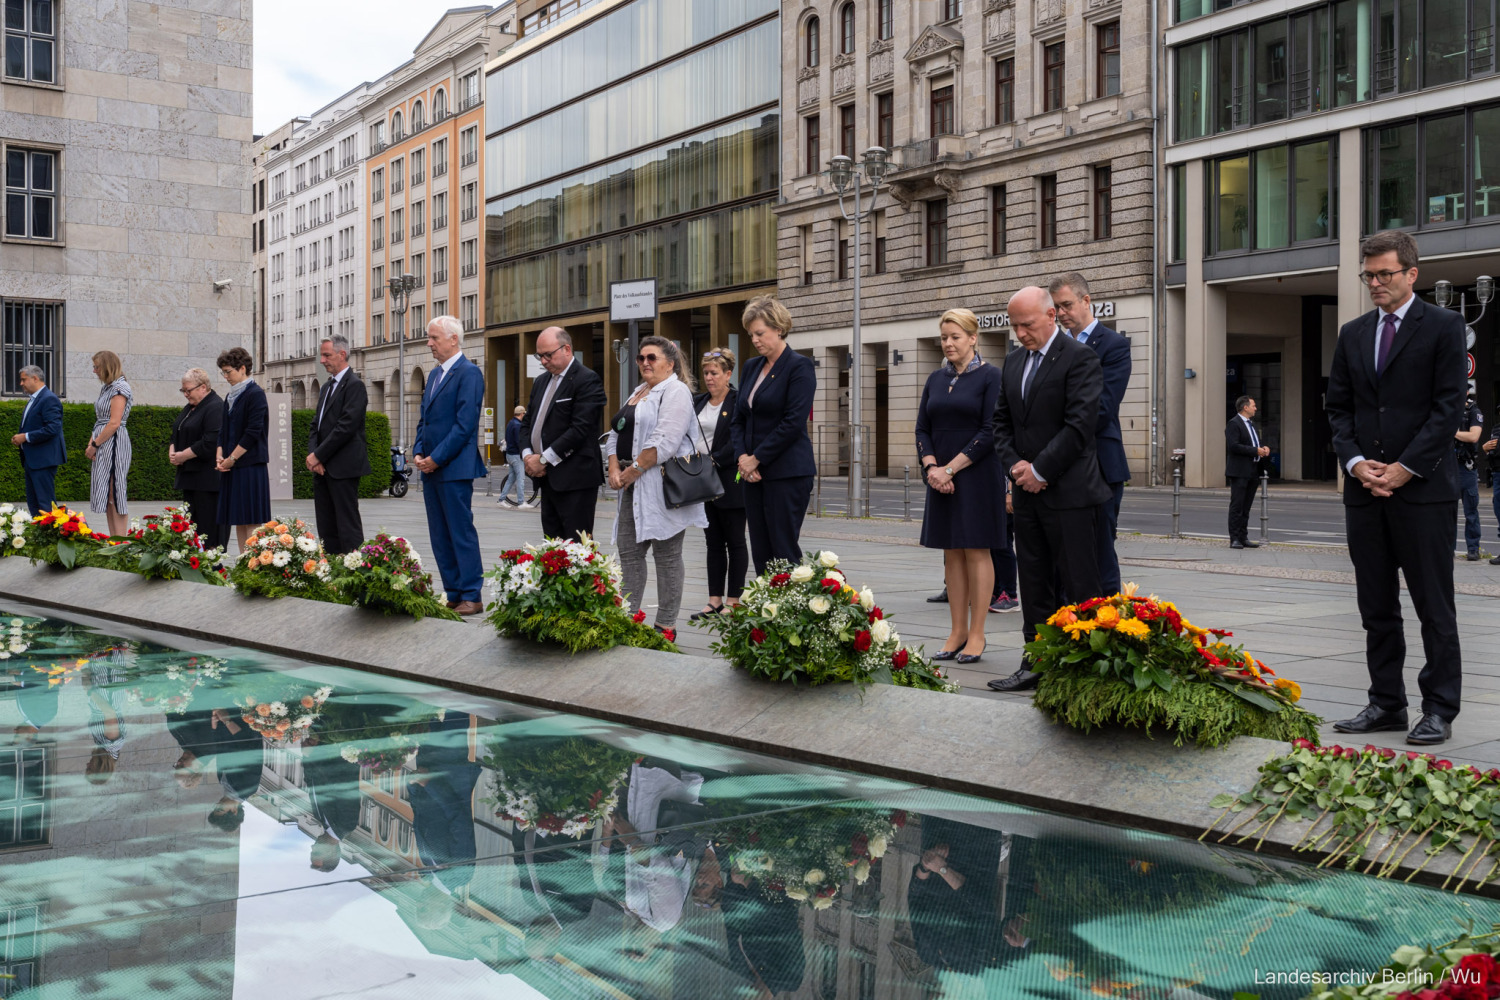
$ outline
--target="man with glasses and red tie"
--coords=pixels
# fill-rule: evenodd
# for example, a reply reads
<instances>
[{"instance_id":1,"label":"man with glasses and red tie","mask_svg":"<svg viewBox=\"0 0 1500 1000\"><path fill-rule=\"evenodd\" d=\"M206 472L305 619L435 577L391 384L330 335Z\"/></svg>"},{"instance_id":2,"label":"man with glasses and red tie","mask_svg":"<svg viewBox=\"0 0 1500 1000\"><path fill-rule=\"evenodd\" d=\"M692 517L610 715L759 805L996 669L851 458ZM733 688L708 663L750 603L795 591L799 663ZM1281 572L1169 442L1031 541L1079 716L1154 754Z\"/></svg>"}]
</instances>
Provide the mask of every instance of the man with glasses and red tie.
<instances>
[{"instance_id":1,"label":"man with glasses and red tie","mask_svg":"<svg viewBox=\"0 0 1500 1000\"><path fill-rule=\"evenodd\" d=\"M531 399L521 428L522 454L527 474L534 480L541 497L541 523L545 537L568 540L581 533L593 534L598 486L605 480L597 441L607 400L602 378L574 356L571 335L561 327L549 327L538 336L535 355L546 371L533 384Z\"/></svg>"},{"instance_id":2,"label":"man with glasses and red tie","mask_svg":"<svg viewBox=\"0 0 1500 1000\"><path fill-rule=\"evenodd\" d=\"M1407 700L1403 677L1406 649L1400 600L1400 576L1404 576L1420 623L1425 663L1418 676L1422 716L1406 737L1409 744L1432 745L1447 741L1461 702L1461 657L1454 598L1454 543L1459 485L1452 441L1465 389L1465 323L1458 313L1427 305L1412 293L1418 274L1418 247L1411 234L1388 230L1365 238L1360 248L1363 266L1360 276L1376 309L1342 327L1332 361L1326 400L1335 451L1345 472L1344 495L1347 540L1356 578L1358 607L1367 636L1367 664L1371 681L1368 706L1356 716L1333 724L1336 731L1356 734L1407 729Z\"/></svg>"}]
</instances>

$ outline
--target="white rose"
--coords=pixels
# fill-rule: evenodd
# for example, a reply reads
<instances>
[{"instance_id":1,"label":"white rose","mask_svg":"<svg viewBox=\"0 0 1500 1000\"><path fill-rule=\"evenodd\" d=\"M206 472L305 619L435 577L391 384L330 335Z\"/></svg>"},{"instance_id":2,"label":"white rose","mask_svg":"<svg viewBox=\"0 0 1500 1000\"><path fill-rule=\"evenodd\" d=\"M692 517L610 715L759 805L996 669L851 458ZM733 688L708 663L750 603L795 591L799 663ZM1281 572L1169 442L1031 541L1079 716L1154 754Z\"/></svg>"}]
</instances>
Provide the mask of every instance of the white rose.
<instances>
[{"instance_id":1,"label":"white rose","mask_svg":"<svg viewBox=\"0 0 1500 1000\"><path fill-rule=\"evenodd\" d=\"M9 659L11 654L5 651L0 651L0 660Z\"/></svg>"},{"instance_id":2,"label":"white rose","mask_svg":"<svg viewBox=\"0 0 1500 1000\"><path fill-rule=\"evenodd\" d=\"M832 908L833 902L831 897L818 896L812 903L813 909L817 911L822 911Z\"/></svg>"},{"instance_id":3,"label":"white rose","mask_svg":"<svg viewBox=\"0 0 1500 1000\"><path fill-rule=\"evenodd\" d=\"M169 554L169 559L176 561L181 561L183 557L183 553L176 551L171 551Z\"/></svg>"},{"instance_id":4,"label":"white rose","mask_svg":"<svg viewBox=\"0 0 1500 1000\"><path fill-rule=\"evenodd\" d=\"M809 898L809 894L804 888L793 886L785 890L787 896L792 899L798 901L805 901Z\"/></svg>"},{"instance_id":5,"label":"white rose","mask_svg":"<svg viewBox=\"0 0 1500 1000\"><path fill-rule=\"evenodd\" d=\"M861 860L855 866L853 872L854 879L856 883L862 885L868 880L871 870L870 862L867 860Z\"/></svg>"},{"instance_id":6,"label":"white rose","mask_svg":"<svg viewBox=\"0 0 1500 1000\"><path fill-rule=\"evenodd\" d=\"M340 752L340 757L345 761L349 763L356 763L358 759L359 753L357 746L351 745L346 745Z\"/></svg>"},{"instance_id":7,"label":"white rose","mask_svg":"<svg viewBox=\"0 0 1500 1000\"><path fill-rule=\"evenodd\" d=\"M362 564L362 554L358 551L354 551L346 554L342 557L345 568L352 571L360 568Z\"/></svg>"},{"instance_id":8,"label":"white rose","mask_svg":"<svg viewBox=\"0 0 1500 1000\"><path fill-rule=\"evenodd\" d=\"M820 885L825 879L825 873L820 869L815 868L808 871L804 876L803 881L809 885Z\"/></svg>"},{"instance_id":9,"label":"white rose","mask_svg":"<svg viewBox=\"0 0 1500 1000\"><path fill-rule=\"evenodd\" d=\"M813 598L807 603L810 610L817 614L825 614L831 609L831 603L827 598L820 595Z\"/></svg>"},{"instance_id":10,"label":"white rose","mask_svg":"<svg viewBox=\"0 0 1500 1000\"><path fill-rule=\"evenodd\" d=\"M11 544L13 548L20 548L25 546L25 537L17 536L12 539Z\"/></svg>"},{"instance_id":11,"label":"white rose","mask_svg":"<svg viewBox=\"0 0 1500 1000\"><path fill-rule=\"evenodd\" d=\"M872 610L875 604L875 597L872 591L867 587L859 593L859 605L867 612Z\"/></svg>"},{"instance_id":12,"label":"white rose","mask_svg":"<svg viewBox=\"0 0 1500 1000\"><path fill-rule=\"evenodd\" d=\"M272 565L278 568L287 566L291 560L291 556L289 552L285 550L277 550L272 557Z\"/></svg>"},{"instance_id":13,"label":"white rose","mask_svg":"<svg viewBox=\"0 0 1500 1000\"><path fill-rule=\"evenodd\" d=\"M883 834L877 834L869 838L868 843L869 854L872 859L881 859L886 852L888 847L888 842L887 837Z\"/></svg>"},{"instance_id":14,"label":"white rose","mask_svg":"<svg viewBox=\"0 0 1500 1000\"><path fill-rule=\"evenodd\" d=\"M791 571L790 576L791 583L804 583L810 581L814 574L812 568L807 566L799 566Z\"/></svg>"},{"instance_id":15,"label":"white rose","mask_svg":"<svg viewBox=\"0 0 1500 1000\"><path fill-rule=\"evenodd\" d=\"M15 653L21 653L26 651L27 647L25 643L17 641L12 641L9 645L10 652Z\"/></svg>"},{"instance_id":16,"label":"white rose","mask_svg":"<svg viewBox=\"0 0 1500 1000\"><path fill-rule=\"evenodd\" d=\"M840 571L836 570L830 570L824 574L824 579L833 579L841 585L846 584L846 579Z\"/></svg>"},{"instance_id":17,"label":"white rose","mask_svg":"<svg viewBox=\"0 0 1500 1000\"><path fill-rule=\"evenodd\" d=\"M878 644L884 644L891 636L891 627L885 620L877 620L871 628L871 632L874 642Z\"/></svg>"},{"instance_id":18,"label":"white rose","mask_svg":"<svg viewBox=\"0 0 1500 1000\"><path fill-rule=\"evenodd\" d=\"M819 553L818 562L822 567L830 569L838 566L838 558L836 554L826 550Z\"/></svg>"},{"instance_id":19,"label":"white rose","mask_svg":"<svg viewBox=\"0 0 1500 1000\"><path fill-rule=\"evenodd\" d=\"M769 603L763 606L762 611L763 616L768 620L774 620L778 612L778 605L774 603Z\"/></svg>"}]
</instances>

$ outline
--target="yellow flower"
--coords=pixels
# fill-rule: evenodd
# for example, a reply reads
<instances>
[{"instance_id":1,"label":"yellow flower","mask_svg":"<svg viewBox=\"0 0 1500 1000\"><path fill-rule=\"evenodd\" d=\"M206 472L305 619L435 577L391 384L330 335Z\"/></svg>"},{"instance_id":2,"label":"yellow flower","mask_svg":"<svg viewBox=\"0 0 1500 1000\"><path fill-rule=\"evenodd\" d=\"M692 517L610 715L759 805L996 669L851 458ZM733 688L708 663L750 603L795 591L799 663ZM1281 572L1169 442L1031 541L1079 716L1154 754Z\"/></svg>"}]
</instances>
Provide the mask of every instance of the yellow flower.
<instances>
[{"instance_id":1,"label":"yellow flower","mask_svg":"<svg viewBox=\"0 0 1500 1000\"><path fill-rule=\"evenodd\" d=\"M1063 627L1071 639L1076 640L1092 631L1097 627L1098 623L1091 620L1079 620Z\"/></svg>"},{"instance_id":2,"label":"yellow flower","mask_svg":"<svg viewBox=\"0 0 1500 1000\"><path fill-rule=\"evenodd\" d=\"M1286 678L1277 678L1275 681L1275 687L1283 692L1288 699L1293 702L1299 702L1302 694L1300 685L1296 682Z\"/></svg>"},{"instance_id":3,"label":"yellow flower","mask_svg":"<svg viewBox=\"0 0 1500 1000\"><path fill-rule=\"evenodd\" d=\"M1124 619L1116 627L1116 631L1120 634L1133 638L1145 640L1149 637L1150 631L1149 627L1146 623L1136 619Z\"/></svg>"},{"instance_id":4,"label":"yellow flower","mask_svg":"<svg viewBox=\"0 0 1500 1000\"><path fill-rule=\"evenodd\" d=\"M1103 605L1097 608L1095 617L1098 625L1105 628L1113 628L1118 622L1120 618L1118 611L1111 605Z\"/></svg>"}]
</instances>

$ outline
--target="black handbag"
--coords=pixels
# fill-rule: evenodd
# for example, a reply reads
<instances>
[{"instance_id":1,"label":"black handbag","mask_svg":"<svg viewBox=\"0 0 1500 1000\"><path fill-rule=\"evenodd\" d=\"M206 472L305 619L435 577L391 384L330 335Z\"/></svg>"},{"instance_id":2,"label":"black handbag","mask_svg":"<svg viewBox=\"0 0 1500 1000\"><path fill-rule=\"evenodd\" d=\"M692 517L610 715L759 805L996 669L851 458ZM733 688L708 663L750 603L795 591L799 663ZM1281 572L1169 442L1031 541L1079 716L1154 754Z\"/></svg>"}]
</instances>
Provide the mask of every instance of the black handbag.
<instances>
[{"instance_id":1,"label":"black handbag","mask_svg":"<svg viewBox=\"0 0 1500 1000\"><path fill-rule=\"evenodd\" d=\"M712 459L711 450L704 439L704 450L687 457L671 458L662 464L664 502L668 508L677 509L695 504L712 502L724 496L724 488ZM702 439L702 428L695 413L693 420Z\"/></svg>"}]
</instances>

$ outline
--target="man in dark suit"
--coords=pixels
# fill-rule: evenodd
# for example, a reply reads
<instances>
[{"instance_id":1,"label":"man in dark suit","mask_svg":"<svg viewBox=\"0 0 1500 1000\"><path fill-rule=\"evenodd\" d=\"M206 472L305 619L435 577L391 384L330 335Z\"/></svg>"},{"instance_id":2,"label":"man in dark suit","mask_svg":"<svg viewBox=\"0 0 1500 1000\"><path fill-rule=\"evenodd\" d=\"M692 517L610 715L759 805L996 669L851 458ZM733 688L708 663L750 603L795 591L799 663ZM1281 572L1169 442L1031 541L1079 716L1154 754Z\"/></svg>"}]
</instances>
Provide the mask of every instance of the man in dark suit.
<instances>
[{"instance_id":1,"label":"man in dark suit","mask_svg":"<svg viewBox=\"0 0 1500 1000\"><path fill-rule=\"evenodd\" d=\"M211 388L207 372L200 368L192 368L183 375L180 390L187 401L174 423L168 454L169 461L175 468L174 487L181 492L199 533L204 536L209 549L227 546L228 526L217 521L221 474L216 468L215 459L224 412L224 402Z\"/></svg>"},{"instance_id":2,"label":"man in dark suit","mask_svg":"<svg viewBox=\"0 0 1500 1000\"><path fill-rule=\"evenodd\" d=\"M1110 495L1099 468L1094 438L1103 386L1102 367L1095 352L1058 330L1052 298L1045 289L1027 286L1012 296L1008 308L1013 331L1021 346L1008 355L1002 375L1002 389L995 412L995 449L1015 486L1013 502L1024 633L1027 642L1035 638L1036 628L1064 604L1086 600L1100 593L1094 522ZM1034 687L1039 678L1025 662L1011 677L989 681L992 690L1017 691Z\"/></svg>"},{"instance_id":3,"label":"man in dark suit","mask_svg":"<svg viewBox=\"0 0 1500 1000\"><path fill-rule=\"evenodd\" d=\"M414 464L423 477L423 496L432 548L448 599L448 606L464 617L481 613L482 561L471 509L474 479L488 475L478 444L479 418L484 399L484 381L480 370L461 353L462 323L453 316L440 316L428 323L427 344L438 364L427 379L413 446Z\"/></svg>"},{"instance_id":4,"label":"man in dark suit","mask_svg":"<svg viewBox=\"0 0 1500 1000\"><path fill-rule=\"evenodd\" d=\"M1259 544L1248 539L1248 519L1258 487L1262 461L1270 454L1269 446L1263 444L1259 429L1255 427L1252 419L1257 411L1255 400L1248 396L1241 396L1235 401L1236 413L1226 424L1226 465L1225 474L1230 490L1230 501L1228 514L1228 531L1231 549L1258 548Z\"/></svg>"},{"instance_id":5,"label":"man in dark suit","mask_svg":"<svg viewBox=\"0 0 1500 1000\"><path fill-rule=\"evenodd\" d=\"M317 530L328 553L341 555L358 549L365 541L358 501L360 477L371 474L366 438L367 391L362 381L348 364L349 343L341 333L321 341L319 359L330 377L322 387L309 436L306 466L314 475L314 499Z\"/></svg>"},{"instance_id":6,"label":"man in dark suit","mask_svg":"<svg viewBox=\"0 0 1500 1000\"><path fill-rule=\"evenodd\" d=\"M1087 280L1080 274L1073 272L1052 280L1049 284L1059 322L1074 339L1092 348L1101 362L1103 381L1095 438L1100 472L1111 493L1110 499L1101 510L1103 516L1096 518L1096 553L1102 593L1111 594L1119 592L1122 582L1115 549L1118 520L1125 482L1131 477L1124 446L1119 414L1121 402L1128 387L1132 371L1131 349L1128 339L1095 319Z\"/></svg>"},{"instance_id":7,"label":"man in dark suit","mask_svg":"<svg viewBox=\"0 0 1500 1000\"><path fill-rule=\"evenodd\" d=\"M19 379L22 390L30 397L23 410L20 432L12 436L12 443L20 448L25 478L25 488L28 507L34 517L55 505L55 476L57 467L66 463L66 449L63 434L63 411L60 399L46 386L44 373L39 366L27 365L20 370Z\"/></svg>"},{"instance_id":8,"label":"man in dark suit","mask_svg":"<svg viewBox=\"0 0 1500 1000\"><path fill-rule=\"evenodd\" d=\"M546 371L534 383L530 401L521 429L522 454L527 474L534 480L541 495L541 521L544 537L565 539L593 531L598 486L604 481L603 467L597 442L607 398L601 377L574 357L571 334L560 327L549 327L538 336L536 356Z\"/></svg>"},{"instance_id":9,"label":"man in dark suit","mask_svg":"<svg viewBox=\"0 0 1500 1000\"><path fill-rule=\"evenodd\" d=\"M1403 674L1406 649L1400 602L1400 576L1404 575L1421 627L1425 664L1418 675L1422 716L1408 734L1407 743L1432 746L1448 739L1461 702L1461 653L1454 600L1453 551L1459 489L1453 442L1465 388L1465 323L1458 313L1427 305L1412 293L1418 274L1418 249L1411 234L1389 231L1367 237L1361 242L1362 275L1376 309L1342 327L1332 361L1325 403L1336 453L1348 475L1344 483L1346 533L1356 577L1358 607L1367 636L1367 664L1371 680L1368 706L1356 716L1333 724L1338 732L1363 733L1406 729L1407 703Z\"/></svg>"}]
</instances>

